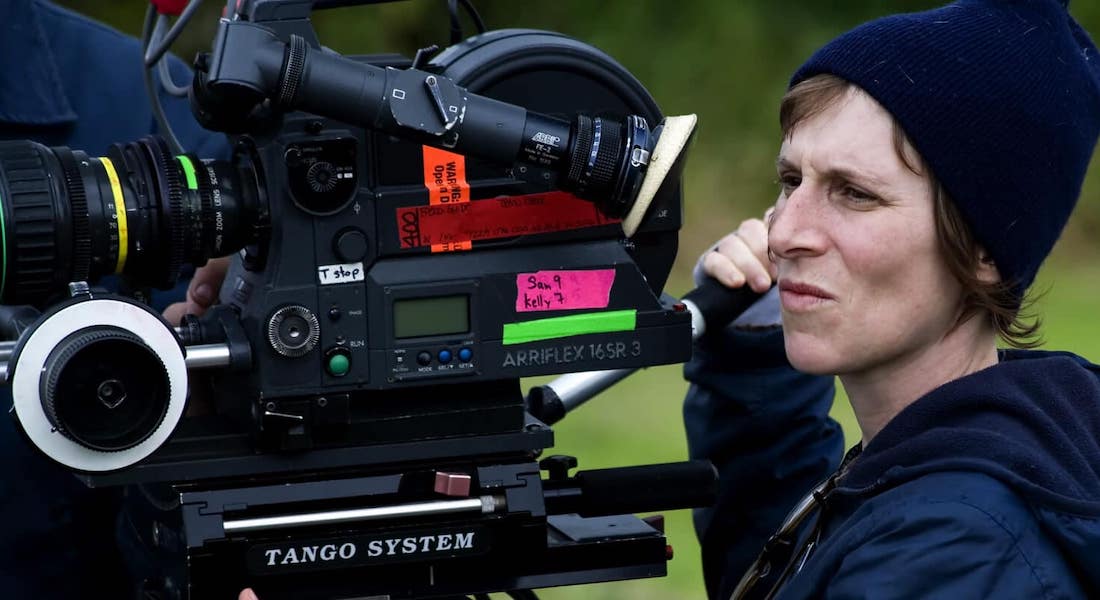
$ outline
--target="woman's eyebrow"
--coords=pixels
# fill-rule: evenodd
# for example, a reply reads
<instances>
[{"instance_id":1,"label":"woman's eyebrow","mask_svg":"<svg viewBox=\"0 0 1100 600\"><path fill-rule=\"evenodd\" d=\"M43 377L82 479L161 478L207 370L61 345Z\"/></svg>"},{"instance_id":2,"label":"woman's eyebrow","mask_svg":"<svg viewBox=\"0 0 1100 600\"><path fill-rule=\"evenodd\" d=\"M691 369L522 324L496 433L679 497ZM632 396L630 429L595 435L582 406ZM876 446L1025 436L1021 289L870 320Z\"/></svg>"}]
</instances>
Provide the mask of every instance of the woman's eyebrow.
<instances>
[{"instance_id":1,"label":"woman's eyebrow","mask_svg":"<svg viewBox=\"0 0 1100 600\"><path fill-rule=\"evenodd\" d=\"M891 187L888 183L881 178L864 171L848 166L833 166L820 174L825 178L835 180L860 181L876 187L882 187L886 188ZM779 156L776 160L776 168L778 172L791 171L801 171L800 168L783 156Z\"/></svg>"},{"instance_id":2,"label":"woman's eyebrow","mask_svg":"<svg viewBox=\"0 0 1100 600\"><path fill-rule=\"evenodd\" d=\"M826 178L837 180L841 180L859 182L864 182L871 186L885 188L892 187L886 181L867 172L844 166L838 166L829 168L824 174Z\"/></svg>"}]
</instances>

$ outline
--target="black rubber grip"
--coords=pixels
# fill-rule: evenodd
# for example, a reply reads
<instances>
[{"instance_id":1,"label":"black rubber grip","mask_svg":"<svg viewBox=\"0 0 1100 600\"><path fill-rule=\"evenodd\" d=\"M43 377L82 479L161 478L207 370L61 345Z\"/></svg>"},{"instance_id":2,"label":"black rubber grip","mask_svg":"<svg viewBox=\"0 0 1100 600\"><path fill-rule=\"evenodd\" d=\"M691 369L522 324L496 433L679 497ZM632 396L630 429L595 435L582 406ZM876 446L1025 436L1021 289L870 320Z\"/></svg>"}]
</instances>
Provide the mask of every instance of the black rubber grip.
<instances>
[{"instance_id":1,"label":"black rubber grip","mask_svg":"<svg viewBox=\"0 0 1100 600\"><path fill-rule=\"evenodd\" d=\"M561 482L547 481L547 510L552 513L577 513L585 517L659 511L710 506L715 501L718 480L717 472L709 461L697 460L685 462L582 471L569 480Z\"/></svg>"},{"instance_id":2,"label":"black rubber grip","mask_svg":"<svg viewBox=\"0 0 1100 600\"><path fill-rule=\"evenodd\" d=\"M686 294L683 299L692 302L701 312L708 331L724 328L764 295L754 291L746 285L739 288L730 288L709 277L703 284Z\"/></svg>"},{"instance_id":3,"label":"black rubber grip","mask_svg":"<svg viewBox=\"0 0 1100 600\"><path fill-rule=\"evenodd\" d=\"M552 387L547 385L533 387L529 392L527 399L527 410L536 418L548 425L552 425L563 419L567 411L560 398Z\"/></svg>"}]
</instances>

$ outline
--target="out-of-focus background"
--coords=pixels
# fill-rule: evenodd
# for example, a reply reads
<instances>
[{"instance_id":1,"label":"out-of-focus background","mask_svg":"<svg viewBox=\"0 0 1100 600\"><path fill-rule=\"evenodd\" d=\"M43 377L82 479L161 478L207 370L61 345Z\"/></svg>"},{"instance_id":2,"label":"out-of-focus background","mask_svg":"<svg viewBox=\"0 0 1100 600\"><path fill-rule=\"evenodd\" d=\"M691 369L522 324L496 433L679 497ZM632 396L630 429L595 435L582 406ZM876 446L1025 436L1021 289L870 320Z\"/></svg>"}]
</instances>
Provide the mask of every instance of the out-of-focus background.
<instances>
[{"instance_id":1,"label":"out-of-focus background","mask_svg":"<svg viewBox=\"0 0 1100 600\"><path fill-rule=\"evenodd\" d=\"M680 253L667 289L675 295L689 290L691 267L700 251L747 217L760 215L776 196L774 160L779 138L777 107L791 72L821 44L863 21L891 12L923 10L941 3L927 0L785 0L696 0L681 2L650 0L473 0L489 28L523 27L559 31L601 48L626 66L650 91L666 114L698 113L699 125L685 176L685 220ZM679 366L653 368L630 379L581 408L556 427L556 452L577 455L582 469L683 460L687 455L679 408L686 389ZM1036 308L1044 317L1046 347L1072 350L1100 361L1100 275L1100 159L1094 159L1077 213L1037 280L1036 290L1044 292ZM449 26L445 0L409 0L404 2L318 12L313 22L324 44L340 52L354 54L396 52L412 56L419 47L448 44ZM545 599L698 598L704 595L697 547L688 510L668 514L667 531L675 552L667 578L552 590L540 594ZM63 4L126 32L139 35L146 3L135 0L59 0ZM186 60L209 46L223 2L207 0L200 14L174 50ZM1100 35L1100 1L1075 0L1070 11L1095 38ZM853 445L859 438L842 392L833 410Z\"/></svg>"}]
</instances>

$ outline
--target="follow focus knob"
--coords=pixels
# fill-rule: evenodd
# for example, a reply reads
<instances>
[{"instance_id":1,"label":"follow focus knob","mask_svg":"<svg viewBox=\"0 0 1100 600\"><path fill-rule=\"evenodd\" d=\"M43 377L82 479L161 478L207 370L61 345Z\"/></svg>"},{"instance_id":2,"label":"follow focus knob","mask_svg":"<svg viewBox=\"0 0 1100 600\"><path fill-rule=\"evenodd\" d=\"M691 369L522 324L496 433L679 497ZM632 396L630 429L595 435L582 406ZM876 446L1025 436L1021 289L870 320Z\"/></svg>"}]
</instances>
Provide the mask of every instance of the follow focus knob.
<instances>
[{"instance_id":1,"label":"follow focus knob","mask_svg":"<svg viewBox=\"0 0 1100 600\"><path fill-rule=\"evenodd\" d=\"M61 341L50 354L45 363L41 380L41 403L47 418L58 431L71 440L87 448L103 451L118 451L132 448L144 441L160 426L168 411L170 396L170 383L166 367L158 355L136 335L119 327L97 326L78 330Z\"/></svg>"}]
</instances>

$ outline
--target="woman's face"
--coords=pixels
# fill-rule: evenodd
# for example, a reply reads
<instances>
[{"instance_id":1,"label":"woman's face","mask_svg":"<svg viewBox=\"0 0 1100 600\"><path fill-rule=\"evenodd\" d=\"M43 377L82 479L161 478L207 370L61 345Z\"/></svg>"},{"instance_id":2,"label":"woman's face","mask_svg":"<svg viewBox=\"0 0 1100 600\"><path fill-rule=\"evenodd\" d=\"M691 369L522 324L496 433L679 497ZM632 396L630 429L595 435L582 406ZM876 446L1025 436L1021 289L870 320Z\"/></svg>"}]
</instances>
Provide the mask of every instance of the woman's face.
<instances>
[{"instance_id":1,"label":"woman's face","mask_svg":"<svg viewBox=\"0 0 1100 600\"><path fill-rule=\"evenodd\" d=\"M782 189L769 228L769 246L777 265L787 355L794 366L802 371L825 374L871 374L882 367L901 366L933 351L957 320L961 286L949 272L937 246L932 184L908 168L895 151L893 121L881 105L854 87L828 109L796 125L781 148L777 164Z\"/></svg>"}]
</instances>

